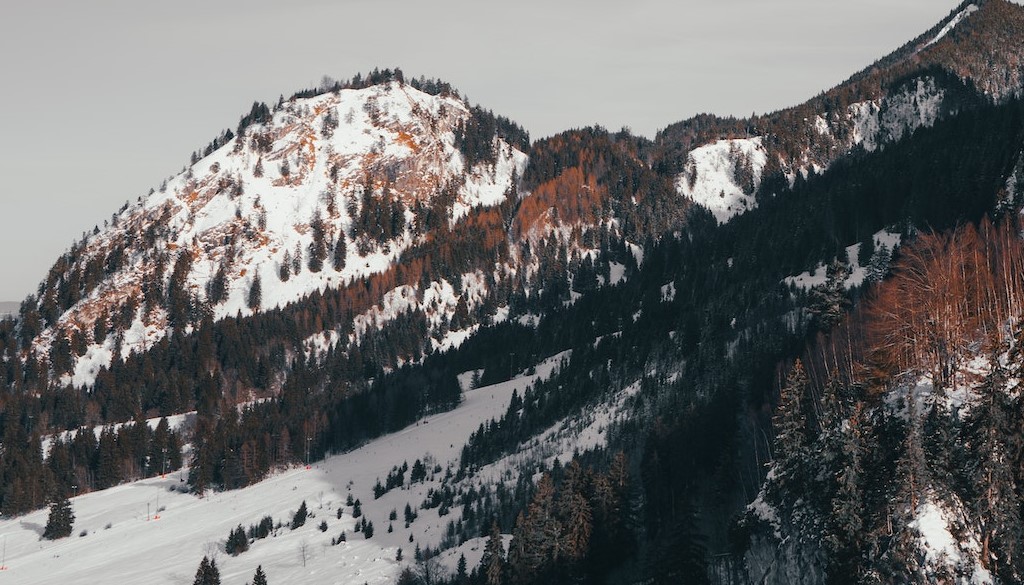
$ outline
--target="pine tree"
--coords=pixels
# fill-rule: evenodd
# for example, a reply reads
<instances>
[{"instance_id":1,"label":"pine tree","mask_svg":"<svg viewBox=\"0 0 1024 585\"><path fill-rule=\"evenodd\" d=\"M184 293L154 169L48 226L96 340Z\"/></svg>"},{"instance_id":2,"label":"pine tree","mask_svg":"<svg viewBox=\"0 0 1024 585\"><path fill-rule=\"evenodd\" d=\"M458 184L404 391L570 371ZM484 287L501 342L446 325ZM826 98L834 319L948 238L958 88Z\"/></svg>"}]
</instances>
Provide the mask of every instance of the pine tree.
<instances>
[{"instance_id":1,"label":"pine tree","mask_svg":"<svg viewBox=\"0 0 1024 585\"><path fill-rule=\"evenodd\" d=\"M775 474L781 487L785 493L792 494L802 493L805 479L805 465L809 452L805 428L805 417L803 413L803 403L808 384L808 380L801 361L797 360L781 392L780 401L773 420L775 428Z\"/></svg>"},{"instance_id":2,"label":"pine tree","mask_svg":"<svg viewBox=\"0 0 1024 585\"><path fill-rule=\"evenodd\" d=\"M234 529L230 533L225 545L225 551L229 554L233 556L246 552L249 548L249 542L244 530L240 524Z\"/></svg>"},{"instance_id":3,"label":"pine tree","mask_svg":"<svg viewBox=\"0 0 1024 585\"><path fill-rule=\"evenodd\" d=\"M333 251L333 266L335 270L340 272L345 268L347 253L346 242L344 233L339 235Z\"/></svg>"},{"instance_id":4,"label":"pine tree","mask_svg":"<svg viewBox=\"0 0 1024 585\"><path fill-rule=\"evenodd\" d=\"M219 571L216 564L216 561L204 556L200 564L192 585L220 585L220 578Z\"/></svg>"},{"instance_id":5,"label":"pine tree","mask_svg":"<svg viewBox=\"0 0 1024 585\"><path fill-rule=\"evenodd\" d=\"M1007 381L1006 372L995 356L993 369L981 387L981 401L973 413L970 444L974 447L974 465L970 472L971 481L977 491L973 508L980 524L979 529L982 541L981 562L986 568L1010 581L1017 580L1024 556L1024 525L1019 510L1019 490L1012 471L1007 438L1013 436L1008 417L1009 405L1005 388Z\"/></svg>"},{"instance_id":6,"label":"pine tree","mask_svg":"<svg viewBox=\"0 0 1024 585\"><path fill-rule=\"evenodd\" d=\"M501 585L504 581L505 563L502 539L500 530L496 521L492 523L490 535L485 547L484 554L481 562L481 566L485 576L485 581L486 585Z\"/></svg>"},{"instance_id":7,"label":"pine tree","mask_svg":"<svg viewBox=\"0 0 1024 585\"><path fill-rule=\"evenodd\" d=\"M859 266L868 266L875 252L875 244L873 234L867 234L862 240L858 252L857 262Z\"/></svg>"},{"instance_id":8,"label":"pine tree","mask_svg":"<svg viewBox=\"0 0 1024 585\"><path fill-rule=\"evenodd\" d=\"M889 270L889 266L891 261L891 254L888 248L885 244L880 244L875 250L868 264L866 275L866 280L873 283L881 282L885 277Z\"/></svg>"},{"instance_id":9,"label":"pine tree","mask_svg":"<svg viewBox=\"0 0 1024 585\"><path fill-rule=\"evenodd\" d=\"M44 529L43 538L54 540L70 536L75 518L70 502L67 497L61 496L51 503L50 510L47 523Z\"/></svg>"},{"instance_id":10,"label":"pine tree","mask_svg":"<svg viewBox=\"0 0 1024 585\"><path fill-rule=\"evenodd\" d=\"M279 267L279 279L283 282L288 281L290 277L291 271L291 258L290 251L286 250L283 258Z\"/></svg>"},{"instance_id":11,"label":"pine tree","mask_svg":"<svg viewBox=\"0 0 1024 585\"><path fill-rule=\"evenodd\" d=\"M259 565L256 570L253 579L252 585L268 585L267 579L265 574L262 569L262 565Z\"/></svg>"},{"instance_id":12,"label":"pine tree","mask_svg":"<svg viewBox=\"0 0 1024 585\"><path fill-rule=\"evenodd\" d=\"M293 530L298 528L304 525L308 515L308 512L306 502L303 500L299 508L294 515L291 526Z\"/></svg>"},{"instance_id":13,"label":"pine tree","mask_svg":"<svg viewBox=\"0 0 1024 585\"><path fill-rule=\"evenodd\" d=\"M259 273L255 273L252 281L247 300L247 304L249 308L255 311L259 310L262 303L262 285Z\"/></svg>"},{"instance_id":14,"label":"pine tree","mask_svg":"<svg viewBox=\"0 0 1024 585\"><path fill-rule=\"evenodd\" d=\"M844 429L841 432L841 452L838 458L840 471L833 475L835 483L835 491L831 504L831 513L826 516L825 541L832 555L832 562L828 572L831 582L840 582L856 574L856 563L861 544L865 513L861 486L863 473L863 450L862 429L863 405L857 404Z\"/></svg>"},{"instance_id":15,"label":"pine tree","mask_svg":"<svg viewBox=\"0 0 1024 585\"><path fill-rule=\"evenodd\" d=\"M814 287L810 292L810 304L808 308L814 318L819 330L828 331L843 318L845 309L849 304L849 300L846 295L845 282L849 274L848 266L839 260L835 260L828 266L826 281L823 285Z\"/></svg>"}]
</instances>

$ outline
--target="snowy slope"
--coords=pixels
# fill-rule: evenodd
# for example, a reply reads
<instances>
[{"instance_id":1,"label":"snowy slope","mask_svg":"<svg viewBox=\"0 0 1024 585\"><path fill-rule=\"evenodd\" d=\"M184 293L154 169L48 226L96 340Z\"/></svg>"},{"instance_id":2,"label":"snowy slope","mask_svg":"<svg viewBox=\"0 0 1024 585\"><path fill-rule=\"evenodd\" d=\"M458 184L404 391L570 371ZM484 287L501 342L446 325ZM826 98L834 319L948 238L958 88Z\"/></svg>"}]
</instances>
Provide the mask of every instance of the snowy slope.
<instances>
[{"instance_id":1,"label":"snowy slope","mask_svg":"<svg viewBox=\"0 0 1024 585\"><path fill-rule=\"evenodd\" d=\"M514 390L522 394L531 382L551 375L562 357L558 355L537 366L534 375L521 375L507 382L465 392L463 403L453 411L425 418L415 425L379 439L349 453L333 456L309 468L295 468L277 473L263 482L243 489L199 497L180 492L185 471L72 498L76 519L72 537L52 542L39 539L48 513L42 510L17 518L0 520L0 542L6 542L6 570L0 578L19 585L81 583L189 584L203 555L216 555L224 585L240 585L250 580L257 565L261 564L272 584L391 583L402 565L394 561L399 547L408 563L416 546L408 541L410 533L420 546L438 546L450 517L440 518L437 510L418 510L419 517L405 530L401 514L407 502L416 510L430 488L439 488L441 478L431 473L426 482L396 488L375 501L372 486L395 465L427 458L443 468L457 467L461 447L479 424L504 413ZM232 528L257 523L265 514L287 524L303 500L314 517L294 531L284 526L275 535L255 542L249 551L234 558L223 553L223 543ZM375 535L368 540L354 530L352 508L344 505L349 493L361 501L364 516L375 525ZM387 531L391 509L399 511L393 534ZM332 547L331 541L344 531L347 541ZM325 520L329 529L322 533L317 526ZM302 563L303 542L306 547L306 564ZM343 507L342 519L336 518L337 508Z\"/></svg>"},{"instance_id":2,"label":"snowy slope","mask_svg":"<svg viewBox=\"0 0 1024 585\"><path fill-rule=\"evenodd\" d=\"M84 239L74 267L81 268L91 260L119 260L119 269L105 272L100 283L37 338L36 351L41 355L48 351L56 337L77 330L88 332L101 314L112 313L134 298L141 306L147 278L169 285L174 264L183 256L190 256L189 272L181 285L196 302L209 304L215 319L252 313L247 299L255 278L262 284L261 310L283 306L321 289L336 288L393 266L402 252L425 237L414 230L412 209L418 204L429 205L444 189L456 190L447 212L451 223L478 207L499 204L526 163L526 155L497 139L495 164L481 163L469 169L455 144L457 128L471 116L466 104L454 96L430 95L395 81L362 89L345 89L284 102L265 123L256 123L161 186L159 190L114 215L109 225ZM381 243L377 234L361 234L355 223L367 190L372 201L397 200L404 212L398 231ZM148 348L166 334L169 317L160 306L145 313L140 306L133 324L124 331L121 356ZM104 344L94 344L77 362L69 381L78 386L91 385L99 368L111 364L115 341L108 338ZM328 254L319 273L306 268L319 219ZM225 275L226 299L210 303L207 287L220 269ZM335 270L331 255L339 238L346 241L345 269ZM282 281L278 273L290 259L301 268ZM373 242L360 251L359 236Z\"/></svg>"},{"instance_id":3,"label":"snowy slope","mask_svg":"<svg viewBox=\"0 0 1024 585\"><path fill-rule=\"evenodd\" d=\"M925 46L926 47L930 46L936 43L951 32L963 20L978 10L978 6L974 4L969 4L965 9L955 15Z\"/></svg>"},{"instance_id":4,"label":"snowy slope","mask_svg":"<svg viewBox=\"0 0 1024 585\"><path fill-rule=\"evenodd\" d=\"M762 172L767 161L767 153L760 138L720 140L712 144L696 148L690 152L684 171L676 180L676 189L681 195L710 210L720 224L756 206L754 195L760 184Z\"/></svg>"}]
</instances>

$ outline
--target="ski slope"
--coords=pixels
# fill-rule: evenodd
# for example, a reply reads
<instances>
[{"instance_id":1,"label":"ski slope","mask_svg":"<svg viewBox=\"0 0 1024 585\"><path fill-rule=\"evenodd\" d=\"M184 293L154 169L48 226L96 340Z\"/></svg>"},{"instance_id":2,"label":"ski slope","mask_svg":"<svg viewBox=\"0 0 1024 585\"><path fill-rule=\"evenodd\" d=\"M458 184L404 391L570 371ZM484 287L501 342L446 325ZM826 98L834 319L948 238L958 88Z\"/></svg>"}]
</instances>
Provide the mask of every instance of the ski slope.
<instances>
[{"instance_id":1,"label":"ski slope","mask_svg":"<svg viewBox=\"0 0 1024 585\"><path fill-rule=\"evenodd\" d=\"M442 468L457 467L462 446L479 424L504 413L514 390L522 394L533 381L550 376L561 359L557 355L536 366L534 375L521 375L505 383L465 391L463 403L453 411L431 416L401 431L383 437L353 451L331 457L308 468L290 468L246 489L195 496L177 490L184 489L185 471L72 498L76 518L73 536L53 542L40 539L49 511L42 510L21 517L0 520L0 544L6 551L0 582L22 585L82 583L191 584L203 555L216 557L223 585L241 585L250 581L257 566L262 565L272 585L392 583L403 565L395 560L400 546L406 562L412 561L414 546L437 546L452 515L440 518L437 509L418 509L429 488L438 487L444 472L421 483L404 485L374 501L373 487L379 477L383 481L393 466L427 457ZM224 542L230 530L240 524L246 528L268 514L277 522L288 524L303 500L312 515L299 529L279 528L273 536L253 542L249 551L233 558L224 553ZM369 541L354 530L353 508L344 505L349 493L361 501L364 516L374 524L375 534ZM419 515L409 528L404 528L403 511L407 502ZM391 509L398 511L393 533L387 533ZM330 543L344 531L348 541L335 546ZM327 532L319 531L320 521L327 521ZM337 508L343 507L342 519L336 518Z\"/></svg>"}]
</instances>

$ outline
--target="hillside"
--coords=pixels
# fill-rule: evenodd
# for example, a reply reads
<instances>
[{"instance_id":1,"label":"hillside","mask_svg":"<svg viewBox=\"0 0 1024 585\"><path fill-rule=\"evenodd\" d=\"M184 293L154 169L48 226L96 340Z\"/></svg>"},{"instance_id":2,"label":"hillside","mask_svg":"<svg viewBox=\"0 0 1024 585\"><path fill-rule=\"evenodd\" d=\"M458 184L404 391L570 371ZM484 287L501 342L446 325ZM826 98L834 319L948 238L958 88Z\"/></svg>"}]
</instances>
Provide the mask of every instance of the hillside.
<instances>
[{"instance_id":1,"label":"hillside","mask_svg":"<svg viewBox=\"0 0 1024 585\"><path fill-rule=\"evenodd\" d=\"M515 123L467 102L449 85L386 70L254 108L156 191L126 206L63 255L15 319L0 321L0 511L20 572L30 582L66 579L77 569L63 560L44 570L40 555L86 557L89 574L161 583L187 581L204 555L218 554L226 583L243 583L261 562L271 578L313 584L336 572L374 582L419 581L466 583L676 583L1017 582L1023 574L1024 519L1010 503L1024 484L1016 386L1023 291L1018 217L1024 200L1024 108L1017 48L1024 8L1001 0L965 3L909 44L800 106L742 121L701 116L671 125L653 141L600 128L574 129L532 142ZM81 514L71 540L39 540L47 504L67 497ZM266 512L278 524L274 537L241 536L251 551L228 557L228 531L257 523ZM141 506L171 486L159 538L140 517ZM328 531L285 526L303 498L311 508ZM346 502L350 491L375 527L369 539ZM157 573L141 575L128 559L139 554L156 559ZM94 556L113 542L124 549L105 561ZM470 561L464 575L454 575L459 553ZM354 545L330 545L342 528Z\"/></svg>"}]
</instances>

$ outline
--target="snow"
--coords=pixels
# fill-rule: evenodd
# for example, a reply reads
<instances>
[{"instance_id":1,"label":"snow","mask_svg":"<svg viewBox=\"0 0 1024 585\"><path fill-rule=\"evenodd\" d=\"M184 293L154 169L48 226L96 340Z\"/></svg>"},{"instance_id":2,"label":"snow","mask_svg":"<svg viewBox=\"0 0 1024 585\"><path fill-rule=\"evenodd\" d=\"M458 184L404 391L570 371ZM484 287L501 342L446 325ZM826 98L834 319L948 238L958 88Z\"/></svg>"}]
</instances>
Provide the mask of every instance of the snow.
<instances>
[{"instance_id":1,"label":"snow","mask_svg":"<svg viewBox=\"0 0 1024 585\"><path fill-rule=\"evenodd\" d=\"M245 132L167 181L166 186L123 211L113 225L86 239L82 264L94 255L104 255L123 238L133 238L139 250L139 236L156 225L152 250L169 255L162 277L167 284L177 256L189 252L194 260L184 286L201 299L206 296L206 286L222 265L226 266L227 299L213 307L214 319L251 314L247 296L255 278L260 278L262 289L261 311L284 306L317 291L334 288L389 269L417 240L409 226L414 215L409 210L416 201L427 202L449 184L457 191L449 221L453 223L475 208L503 202L514 177L522 175L528 156L497 139L495 164L481 163L468 170L455 144L455 129L470 115L468 106L456 97L426 94L406 85L392 82L362 89L348 89L285 102L268 123L251 125ZM60 328L88 327L104 307L118 307L137 293L146 273L153 270L155 254L131 253L120 271L109 276L59 320ZM368 176L374 180L372 197L380 198L386 176L393 196L406 206L406 226L389 241L360 256L350 210L358 208ZM334 270L330 252L319 273L308 270L308 251L313 241L312 219L318 214L324 223L328 245L344 236L347 254L344 270ZM166 334L166 314L159 309L144 317L141 310L125 337L122 356L148 348ZM98 367L109 363L108 352L95 345L70 376L77 387L92 385ZM286 257L300 252L302 269L282 282L277 275ZM53 329L41 335L35 351L45 353L54 336ZM338 121L332 132L323 131L328 118ZM266 147L257 147L256 136L266 136ZM286 163L291 170L286 176L280 168ZM261 177L255 170L258 161L263 170Z\"/></svg>"},{"instance_id":2,"label":"snow","mask_svg":"<svg viewBox=\"0 0 1024 585\"><path fill-rule=\"evenodd\" d=\"M387 533L389 512L410 503L415 509L440 478L395 489L375 501L371 489L378 478L384 478L393 465L429 458L443 467L457 464L462 446L479 424L504 412L514 390L522 395L529 384L552 373L564 356L559 354L535 366L536 374L519 376L510 381L465 392L463 403L453 411L431 416L403 430L381 438L351 452L333 456L309 468L290 468L246 489L197 496L180 492L185 471L72 498L76 518L73 537L51 542L39 539L48 511L42 510L15 518L0 518L0 537L5 542L7 571L2 575L18 585L81 583L189 584L203 555L215 554L224 585L238 585L250 581L257 565L262 565L270 582L309 585L325 583L392 583L402 566L394 560L399 546L408 560L415 545L407 541L410 532L421 546L438 546L449 519L458 519L460 509L438 518L437 510L418 510L419 518L406 530L400 518L393 533ZM275 521L287 522L303 500L314 515L299 530L279 529L276 535L255 542L249 551L233 558L223 553L223 543L229 531L241 523L245 528L269 514ZM365 517L375 525L375 535L368 541L355 531L350 508L345 507L341 520L334 515L349 493L361 500ZM344 530L348 541L334 547L329 542ZM304 542L307 546L307 561L304 567L299 553ZM322 519L329 525L325 533L316 528ZM472 552L478 541L460 549Z\"/></svg>"},{"instance_id":3,"label":"snow","mask_svg":"<svg viewBox=\"0 0 1024 585\"><path fill-rule=\"evenodd\" d=\"M776 538L781 538L781 522L778 511L775 507L764 500L765 493L762 489L754 501L747 508L754 516L767 523L772 527L773 533ZM765 486L771 481L774 476L774 467L765 482Z\"/></svg>"},{"instance_id":4,"label":"snow","mask_svg":"<svg viewBox=\"0 0 1024 585\"><path fill-rule=\"evenodd\" d=\"M916 519L910 524L921 533L926 554L926 561L933 564L943 557L956 561L960 560L960 553L956 546L956 540L949 530L948 523L939 507L929 501L919 507Z\"/></svg>"},{"instance_id":5,"label":"snow","mask_svg":"<svg viewBox=\"0 0 1024 585\"><path fill-rule=\"evenodd\" d=\"M615 285L625 280L626 265L621 264L613 261L609 262L610 284Z\"/></svg>"},{"instance_id":6,"label":"snow","mask_svg":"<svg viewBox=\"0 0 1024 585\"><path fill-rule=\"evenodd\" d=\"M722 140L693 149L690 153L683 172L676 178L676 189L679 194L708 209L712 212L719 224L723 224L733 217L755 207L756 203L754 195L760 184L762 172L767 162L767 152L760 138ZM752 184L743 186L737 184L737 171L746 160L752 174Z\"/></svg>"},{"instance_id":7,"label":"snow","mask_svg":"<svg viewBox=\"0 0 1024 585\"><path fill-rule=\"evenodd\" d=\"M932 126L938 120L945 95L931 76L915 80L914 85L888 96L883 100L866 101L852 104L848 107L847 116L852 125L851 134L851 145L861 145L868 152L876 150L883 144L895 141L909 135L919 128Z\"/></svg>"},{"instance_id":8,"label":"snow","mask_svg":"<svg viewBox=\"0 0 1024 585\"><path fill-rule=\"evenodd\" d=\"M669 283L661 287L661 298L662 302L670 302L674 301L676 293L675 283L670 281Z\"/></svg>"},{"instance_id":9,"label":"snow","mask_svg":"<svg viewBox=\"0 0 1024 585\"><path fill-rule=\"evenodd\" d=\"M827 264L819 263L814 269L792 276L785 277L782 281L784 285L788 287L792 286L804 290L808 290L814 287L824 285L827 280ZM859 266L858 259L861 244L857 243L846 247L846 255L853 264L848 266L850 272L843 285L847 290L862 285L867 275L867 266ZM890 252L896 249L900 244L902 237L900 233L881 230L873 235L876 249L884 244Z\"/></svg>"},{"instance_id":10,"label":"snow","mask_svg":"<svg viewBox=\"0 0 1024 585\"><path fill-rule=\"evenodd\" d=\"M930 46L936 43L952 31L963 20L979 9L975 4L969 4L965 9L957 14L937 33L937 35L922 47L922 49Z\"/></svg>"},{"instance_id":11,"label":"snow","mask_svg":"<svg viewBox=\"0 0 1024 585\"><path fill-rule=\"evenodd\" d=\"M958 573L966 577L956 582L974 585L990 584L994 582L993 575L978 562L981 548L977 535L970 531L958 538L954 536L952 530L955 514L941 506L930 494L917 509L909 527L918 531L921 549L924 555L925 573L932 575L943 575L952 572Z\"/></svg>"},{"instance_id":12,"label":"snow","mask_svg":"<svg viewBox=\"0 0 1024 585\"><path fill-rule=\"evenodd\" d=\"M102 346L93 345L87 349L86 353L77 359L74 366L74 373L72 377L71 382L75 388L81 388L87 386L91 386L94 382L101 368L106 368L110 366L113 357L112 344L108 343Z\"/></svg>"}]
</instances>

